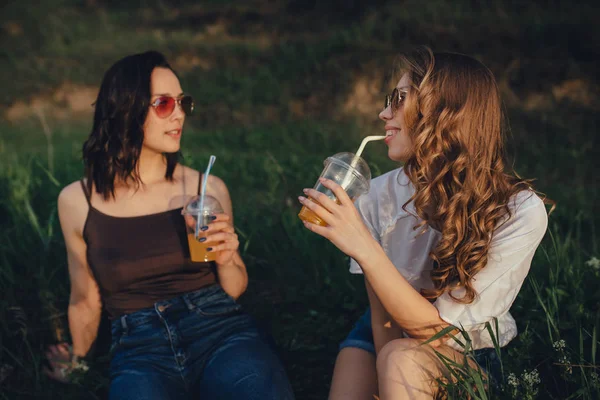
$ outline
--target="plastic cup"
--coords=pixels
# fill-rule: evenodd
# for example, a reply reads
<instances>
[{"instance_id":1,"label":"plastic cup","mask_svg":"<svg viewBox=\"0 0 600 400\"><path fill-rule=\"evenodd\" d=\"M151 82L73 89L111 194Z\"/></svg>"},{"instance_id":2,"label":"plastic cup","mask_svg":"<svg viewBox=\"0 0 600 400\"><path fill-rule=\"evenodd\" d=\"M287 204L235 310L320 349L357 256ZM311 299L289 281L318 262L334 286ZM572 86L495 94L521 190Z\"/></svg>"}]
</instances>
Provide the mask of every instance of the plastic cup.
<instances>
[{"instance_id":1,"label":"plastic cup","mask_svg":"<svg viewBox=\"0 0 600 400\"><path fill-rule=\"evenodd\" d=\"M361 195L368 192L370 186L371 172L365 160L360 157L355 158L354 153L344 152L339 153L327 158L324 162L324 168L320 176L333 181L341 185L353 202ZM322 226L327 226L327 223L320 218L312 211L305 206L303 206L298 215L301 220ZM332 191L324 186L317 180L314 189L324 194L335 202L340 203ZM316 200L309 197L308 200L318 203Z\"/></svg>"},{"instance_id":2,"label":"plastic cup","mask_svg":"<svg viewBox=\"0 0 600 400\"><path fill-rule=\"evenodd\" d=\"M204 262L215 261L217 253L207 251L207 247L214 247L216 243L207 244L198 240L202 238L207 237L206 233L199 228L207 225L213 221L209 218L219 213L223 213L223 209L217 199L209 195L205 195L202 210L200 207L200 196L198 195L190 199L184 207L182 213L185 220L191 261L196 262Z\"/></svg>"}]
</instances>

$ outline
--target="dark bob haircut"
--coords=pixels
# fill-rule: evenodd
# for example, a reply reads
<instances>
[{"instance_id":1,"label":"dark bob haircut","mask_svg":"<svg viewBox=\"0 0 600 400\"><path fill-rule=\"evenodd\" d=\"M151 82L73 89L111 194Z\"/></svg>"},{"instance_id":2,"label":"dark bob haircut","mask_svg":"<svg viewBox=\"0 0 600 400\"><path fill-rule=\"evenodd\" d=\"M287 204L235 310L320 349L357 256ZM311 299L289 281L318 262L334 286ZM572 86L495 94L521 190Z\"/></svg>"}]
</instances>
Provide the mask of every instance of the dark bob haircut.
<instances>
[{"instance_id":1,"label":"dark bob haircut","mask_svg":"<svg viewBox=\"0 0 600 400\"><path fill-rule=\"evenodd\" d=\"M89 136L83 146L83 157L88 190L90 194L94 184L97 193L102 195L104 199L114 198L115 181L133 178L137 187L143 183L139 177L138 162L144 138L144 125L150 105L151 95L151 74L156 67L167 68L175 73L162 54L153 50L143 53L128 56L116 62L104 75L95 105L93 126ZM165 178L172 181L175 167L180 157L180 152L165 154L167 165Z\"/></svg>"}]
</instances>

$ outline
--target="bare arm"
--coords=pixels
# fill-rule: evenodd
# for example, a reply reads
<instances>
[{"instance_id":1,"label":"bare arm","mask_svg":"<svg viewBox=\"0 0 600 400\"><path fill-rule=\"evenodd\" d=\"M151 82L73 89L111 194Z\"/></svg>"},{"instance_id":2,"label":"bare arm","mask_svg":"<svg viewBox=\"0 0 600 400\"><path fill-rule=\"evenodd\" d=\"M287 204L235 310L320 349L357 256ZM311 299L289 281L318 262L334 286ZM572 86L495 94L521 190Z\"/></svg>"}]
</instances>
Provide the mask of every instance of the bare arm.
<instances>
[{"instance_id":1,"label":"bare arm","mask_svg":"<svg viewBox=\"0 0 600 400\"><path fill-rule=\"evenodd\" d=\"M365 279L365 283L371 309L371 321L374 343L376 354L379 354L379 352L383 347L388 342L402 337L402 330L386 311L367 279Z\"/></svg>"},{"instance_id":2,"label":"bare arm","mask_svg":"<svg viewBox=\"0 0 600 400\"><path fill-rule=\"evenodd\" d=\"M433 305L411 286L408 282L397 270L377 242L372 241L372 250L367 258L357 260L361 267L374 293L378 294L379 299L385 310L389 310L389 316L411 337L423 340L427 340L441 330L449 325L440 318L438 311ZM443 339L429 343L433 346L441 345L446 339Z\"/></svg>"},{"instance_id":3,"label":"bare arm","mask_svg":"<svg viewBox=\"0 0 600 400\"><path fill-rule=\"evenodd\" d=\"M229 235L233 235L236 245L231 258L226 263L220 264L217 258L217 270L219 281L224 291L236 299L244 293L248 284L248 277L245 264L240 255L238 249L237 235L235 235L232 202L227 187L223 181L219 178L212 176L209 183L214 191L214 195L219 201L225 212L229 217L229 221L230 227L226 229ZM220 251L217 245L213 250Z\"/></svg>"},{"instance_id":4,"label":"bare arm","mask_svg":"<svg viewBox=\"0 0 600 400\"><path fill-rule=\"evenodd\" d=\"M304 189L307 195L317 200L317 202L311 202L300 196L301 203L313 211L329 225L326 227L305 223L306 228L328 239L342 251L354 259L360 266L373 291L377 296L383 307L402 330L412 337L424 341L450 325L440 318L437 308L426 299L401 275L378 242L369 231L354 204L342 187L334 182L326 179L321 179L322 184L333 191L341 204L336 203L323 194L312 189ZM429 343L433 346L441 345L446 339L442 339Z\"/></svg>"},{"instance_id":5,"label":"bare arm","mask_svg":"<svg viewBox=\"0 0 600 400\"><path fill-rule=\"evenodd\" d=\"M73 354L83 357L87 354L96 338L101 314L101 301L98 287L87 262L86 253L87 247L82 235L83 227L87 214L87 203L78 182L65 188L58 197L58 213L67 251L67 258L71 289L68 310L69 327L72 339Z\"/></svg>"}]
</instances>

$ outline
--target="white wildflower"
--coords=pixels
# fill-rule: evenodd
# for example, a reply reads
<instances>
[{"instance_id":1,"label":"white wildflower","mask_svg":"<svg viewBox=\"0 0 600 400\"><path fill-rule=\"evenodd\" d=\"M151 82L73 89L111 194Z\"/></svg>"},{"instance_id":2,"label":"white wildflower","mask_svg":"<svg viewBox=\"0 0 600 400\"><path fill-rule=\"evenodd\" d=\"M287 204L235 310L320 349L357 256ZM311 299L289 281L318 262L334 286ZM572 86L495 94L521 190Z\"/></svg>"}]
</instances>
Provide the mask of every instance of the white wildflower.
<instances>
[{"instance_id":1,"label":"white wildflower","mask_svg":"<svg viewBox=\"0 0 600 400\"><path fill-rule=\"evenodd\" d=\"M562 365L565 367L566 373L571 374L572 374L572 365L570 364L570 360L568 356L565 352L566 345L565 341L561 339L553 343L553 347L555 351L557 351L560 355L560 357L557 363Z\"/></svg>"},{"instance_id":2,"label":"white wildflower","mask_svg":"<svg viewBox=\"0 0 600 400\"><path fill-rule=\"evenodd\" d=\"M565 367L566 371L568 374L572 374L572 365L570 364L570 360L566 355L562 355L559 360L559 363L564 365L563 366Z\"/></svg>"},{"instance_id":3,"label":"white wildflower","mask_svg":"<svg viewBox=\"0 0 600 400\"><path fill-rule=\"evenodd\" d=\"M587 266L591 267L596 270L600 270L600 259L597 258L597 257L593 257L585 263Z\"/></svg>"},{"instance_id":4,"label":"white wildflower","mask_svg":"<svg viewBox=\"0 0 600 400\"><path fill-rule=\"evenodd\" d=\"M565 349L566 345L565 341L561 339L561 340L554 342L553 345L554 350L559 351L561 351Z\"/></svg>"},{"instance_id":5,"label":"white wildflower","mask_svg":"<svg viewBox=\"0 0 600 400\"><path fill-rule=\"evenodd\" d=\"M525 372L522 374L522 378L524 382L525 383L532 386L535 385L540 384L541 382L537 369L535 369L530 372Z\"/></svg>"},{"instance_id":6,"label":"white wildflower","mask_svg":"<svg viewBox=\"0 0 600 400\"><path fill-rule=\"evenodd\" d=\"M507 383L511 386L515 388L517 388L519 384L519 380L514 373L510 373L508 376L507 381Z\"/></svg>"},{"instance_id":7,"label":"white wildflower","mask_svg":"<svg viewBox=\"0 0 600 400\"><path fill-rule=\"evenodd\" d=\"M521 376L522 381L527 393L533 395L537 395L538 389L537 387L541 382L537 369L535 369L530 372L524 372Z\"/></svg>"},{"instance_id":8,"label":"white wildflower","mask_svg":"<svg viewBox=\"0 0 600 400\"><path fill-rule=\"evenodd\" d=\"M509 374L507 378L507 382L509 386L512 396L510 396L514 399L518 398L519 388L520 383L519 380L515 374L511 372Z\"/></svg>"}]
</instances>

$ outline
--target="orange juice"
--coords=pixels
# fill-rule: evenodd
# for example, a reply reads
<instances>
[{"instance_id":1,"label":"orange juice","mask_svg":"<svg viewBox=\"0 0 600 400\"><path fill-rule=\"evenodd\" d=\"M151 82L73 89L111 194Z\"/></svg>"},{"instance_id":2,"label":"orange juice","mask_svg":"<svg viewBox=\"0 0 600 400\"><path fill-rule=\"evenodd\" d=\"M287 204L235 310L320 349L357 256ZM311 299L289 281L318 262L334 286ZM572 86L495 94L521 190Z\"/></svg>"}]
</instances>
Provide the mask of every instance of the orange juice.
<instances>
[{"instance_id":1,"label":"orange juice","mask_svg":"<svg viewBox=\"0 0 600 400\"><path fill-rule=\"evenodd\" d=\"M329 225L319 217L311 210L305 206L303 206L298 215L299 218L304 221L325 227ZM318 204L321 204L312 198L309 197L308 200L312 201ZM336 198L336 204L341 204Z\"/></svg>"},{"instance_id":2,"label":"orange juice","mask_svg":"<svg viewBox=\"0 0 600 400\"><path fill-rule=\"evenodd\" d=\"M195 237L194 233L187 233L189 247L190 251L190 257L193 262L204 262L215 261L216 257L216 253L211 251L210 253L205 250L209 247L213 247L217 245L216 243L207 244L203 242L199 242Z\"/></svg>"}]
</instances>

